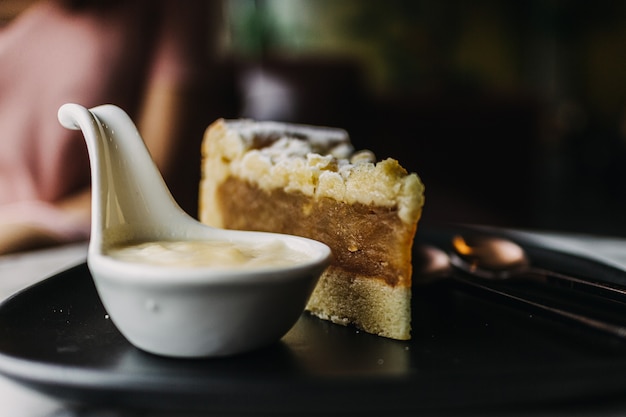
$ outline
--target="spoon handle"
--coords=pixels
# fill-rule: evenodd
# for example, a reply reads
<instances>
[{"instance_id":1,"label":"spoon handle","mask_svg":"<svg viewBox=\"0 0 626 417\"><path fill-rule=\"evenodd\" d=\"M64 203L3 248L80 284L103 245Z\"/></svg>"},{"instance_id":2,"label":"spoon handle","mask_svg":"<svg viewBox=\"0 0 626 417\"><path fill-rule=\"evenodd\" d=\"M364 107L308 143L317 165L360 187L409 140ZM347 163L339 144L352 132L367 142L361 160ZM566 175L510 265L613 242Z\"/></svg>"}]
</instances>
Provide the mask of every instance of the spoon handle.
<instances>
[{"instance_id":1,"label":"spoon handle","mask_svg":"<svg viewBox=\"0 0 626 417\"><path fill-rule=\"evenodd\" d=\"M602 297L607 298L613 301L626 304L626 288L613 284L585 279L538 268L530 268L523 275L529 278L534 278L540 281L568 289Z\"/></svg>"},{"instance_id":2,"label":"spoon handle","mask_svg":"<svg viewBox=\"0 0 626 417\"><path fill-rule=\"evenodd\" d=\"M532 296L527 292L523 292L515 291L515 287L510 287L505 284L497 283L486 283L482 280L478 281L469 276L454 274L453 279L460 283L489 293L505 299L553 315L583 326L587 328L617 337L621 339L626 339L626 325L621 325L611 320L613 318L603 319L593 315L582 312L573 311L571 303L567 305L560 303L553 305L548 304L546 298Z\"/></svg>"}]
</instances>

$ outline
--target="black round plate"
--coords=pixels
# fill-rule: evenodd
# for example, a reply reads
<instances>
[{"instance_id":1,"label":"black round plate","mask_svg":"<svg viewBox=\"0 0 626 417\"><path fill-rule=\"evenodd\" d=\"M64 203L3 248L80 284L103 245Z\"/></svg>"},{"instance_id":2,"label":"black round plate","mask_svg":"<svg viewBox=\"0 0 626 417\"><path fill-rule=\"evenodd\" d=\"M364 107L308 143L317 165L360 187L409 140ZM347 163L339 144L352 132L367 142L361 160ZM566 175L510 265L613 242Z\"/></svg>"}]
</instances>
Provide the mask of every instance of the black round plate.
<instances>
[{"instance_id":1,"label":"black round plate","mask_svg":"<svg viewBox=\"0 0 626 417\"><path fill-rule=\"evenodd\" d=\"M626 394L626 344L512 307L467 291L448 282L424 286L413 286L413 336L411 341L395 341L361 332L354 328L335 325L304 314L287 335L278 344L248 354L218 359L171 359L145 353L130 345L118 332L101 304L87 267L83 264L56 275L17 294L0 305L0 372L35 389L72 401L150 409L229 411L386 412L514 407L598 400Z\"/></svg>"}]
</instances>

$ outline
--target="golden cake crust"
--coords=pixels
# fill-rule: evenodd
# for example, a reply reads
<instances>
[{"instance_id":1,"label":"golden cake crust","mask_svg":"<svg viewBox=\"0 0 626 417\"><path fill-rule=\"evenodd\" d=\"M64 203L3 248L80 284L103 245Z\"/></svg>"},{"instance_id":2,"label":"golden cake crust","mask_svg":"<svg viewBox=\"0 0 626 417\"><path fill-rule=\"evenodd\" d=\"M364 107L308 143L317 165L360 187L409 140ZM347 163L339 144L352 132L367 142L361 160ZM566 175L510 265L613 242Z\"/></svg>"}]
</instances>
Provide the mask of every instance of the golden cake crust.
<instances>
[{"instance_id":1,"label":"golden cake crust","mask_svg":"<svg viewBox=\"0 0 626 417\"><path fill-rule=\"evenodd\" d=\"M410 340L411 332L410 319L411 313L411 288L402 286L391 287L378 280L374 280L353 274L342 269L332 266L320 279L315 290L308 303L307 310L322 319L328 320L334 323L344 325L352 324L373 334L401 340Z\"/></svg>"}]
</instances>

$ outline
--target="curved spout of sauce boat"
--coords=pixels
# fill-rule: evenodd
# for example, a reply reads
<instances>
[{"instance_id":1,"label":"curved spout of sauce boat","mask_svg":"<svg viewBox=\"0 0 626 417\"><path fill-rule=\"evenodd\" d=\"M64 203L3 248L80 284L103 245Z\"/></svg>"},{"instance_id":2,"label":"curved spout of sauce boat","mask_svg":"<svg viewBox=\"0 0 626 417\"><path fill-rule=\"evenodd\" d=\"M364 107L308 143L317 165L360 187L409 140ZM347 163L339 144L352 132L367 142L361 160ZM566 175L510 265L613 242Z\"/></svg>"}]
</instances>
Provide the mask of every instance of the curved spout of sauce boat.
<instances>
[{"instance_id":1,"label":"curved spout of sauce boat","mask_svg":"<svg viewBox=\"0 0 626 417\"><path fill-rule=\"evenodd\" d=\"M110 104L87 109L77 104L68 103L59 108L58 119L67 129L82 130L88 148L92 178L92 229L87 262L101 299L111 319L123 335L134 345L146 351L161 355L179 357L199 357L232 355L264 346L276 341L285 334L298 319L319 277L331 260L330 248L322 243L305 238L269 233L226 230L210 227L199 222L183 211L174 200L132 120L122 109ZM155 258L129 260L112 256L114 249L138 243L173 242L193 243L184 250L190 252L198 251L196 244L201 242L253 245L255 251L273 252L274 258L287 257L279 262L253 267L168 264L164 266ZM209 254L215 250L203 248L202 253Z\"/></svg>"},{"instance_id":2,"label":"curved spout of sauce boat","mask_svg":"<svg viewBox=\"0 0 626 417\"><path fill-rule=\"evenodd\" d=\"M191 227L197 227L195 220L182 210L174 200L133 122L125 112L117 106L109 105L99 106L89 110L77 104L65 104L59 110L59 120L65 128L82 130L87 145L91 165L92 185L92 215L91 244L96 251L103 251L103 245L113 245L133 239L138 241L157 238L160 233L165 238L173 232L181 238L185 237ZM175 227L163 227L175 222Z\"/></svg>"}]
</instances>

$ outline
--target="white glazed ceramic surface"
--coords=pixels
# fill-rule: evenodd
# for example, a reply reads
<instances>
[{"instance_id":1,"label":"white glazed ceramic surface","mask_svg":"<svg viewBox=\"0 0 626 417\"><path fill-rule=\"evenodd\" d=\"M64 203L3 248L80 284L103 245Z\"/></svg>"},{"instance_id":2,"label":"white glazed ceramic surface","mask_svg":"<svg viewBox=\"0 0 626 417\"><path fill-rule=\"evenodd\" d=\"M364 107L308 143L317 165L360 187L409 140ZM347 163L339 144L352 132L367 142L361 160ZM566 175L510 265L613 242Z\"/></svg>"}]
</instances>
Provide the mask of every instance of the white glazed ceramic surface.
<instances>
[{"instance_id":1,"label":"white glazed ceramic surface","mask_svg":"<svg viewBox=\"0 0 626 417\"><path fill-rule=\"evenodd\" d=\"M134 345L146 351L161 355L179 357L202 357L232 355L268 345L282 337L298 319L319 277L331 260L330 248L319 242L299 237L266 233L223 230L204 225L185 213L174 201L133 122L124 111L111 104L88 109L76 104L65 104L58 111L59 122L68 129L82 130L89 151L92 179L92 229L87 261L100 297L111 319L123 335ZM253 270L216 270L209 268L168 267L137 264L116 260L106 255L106 248L141 241L176 240L274 241L280 238L288 247L310 254L310 261L287 267L266 267Z\"/></svg>"}]
</instances>

